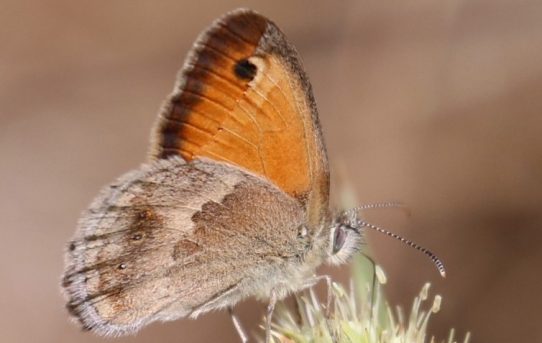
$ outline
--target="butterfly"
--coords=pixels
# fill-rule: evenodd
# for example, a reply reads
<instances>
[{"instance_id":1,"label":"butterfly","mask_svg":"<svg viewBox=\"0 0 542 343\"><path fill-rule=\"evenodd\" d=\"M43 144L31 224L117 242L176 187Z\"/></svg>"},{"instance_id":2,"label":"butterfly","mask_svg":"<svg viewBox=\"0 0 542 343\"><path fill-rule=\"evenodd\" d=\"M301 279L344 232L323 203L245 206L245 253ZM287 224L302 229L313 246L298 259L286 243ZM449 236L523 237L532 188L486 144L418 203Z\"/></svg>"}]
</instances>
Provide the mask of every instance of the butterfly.
<instances>
[{"instance_id":1,"label":"butterfly","mask_svg":"<svg viewBox=\"0 0 542 343\"><path fill-rule=\"evenodd\" d=\"M329 208L330 175L327 156L312 90L296 50L272 21L250 10L240 9L229 13L216 21L199 37L188 55L172 92L163 105L153 130L148 161L104 188L81 217L75 235L68 245L62 286L67 299L69 312L87 329L101 335L117 336L136 332L143 326L157 320L166 321L184 317L195 317L211 310L231 307L245 298L254 297L270 301L270 313L276 301L315 283L315 268L326 262L336 264L344 262L357 251L361 243L362 229L370 225L358 219L355 210L334 216Z\"/></svg>"}]
</instances>

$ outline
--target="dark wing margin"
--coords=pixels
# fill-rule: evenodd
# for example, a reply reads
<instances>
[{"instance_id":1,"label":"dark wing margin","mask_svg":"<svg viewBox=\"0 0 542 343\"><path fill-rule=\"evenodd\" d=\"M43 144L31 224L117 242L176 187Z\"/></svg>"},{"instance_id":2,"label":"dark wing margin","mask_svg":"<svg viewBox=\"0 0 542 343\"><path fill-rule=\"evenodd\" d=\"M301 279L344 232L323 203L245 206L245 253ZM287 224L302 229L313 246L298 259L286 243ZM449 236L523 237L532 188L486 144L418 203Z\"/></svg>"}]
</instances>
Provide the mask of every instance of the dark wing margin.
<instances>
[{"instance_id":1,"label":"dark wing margin","mask_svg":"<svg viewBox=\"0 0 542 343\"><path fill-rule=\"evenodd\" d=\"M317 226L328 218L329 174L327 157L311 87L298 54L275 24L266 18L250 10L241 9L232 12L217 21L199 37L185 62L173 91L165 103L154 128L150 155L151 159L160 159L175 155L181 156L188 161L200 157L206 157L236 165L266 178L300 201L307 210L311 226Z\"/></svg>"}]
</instances>

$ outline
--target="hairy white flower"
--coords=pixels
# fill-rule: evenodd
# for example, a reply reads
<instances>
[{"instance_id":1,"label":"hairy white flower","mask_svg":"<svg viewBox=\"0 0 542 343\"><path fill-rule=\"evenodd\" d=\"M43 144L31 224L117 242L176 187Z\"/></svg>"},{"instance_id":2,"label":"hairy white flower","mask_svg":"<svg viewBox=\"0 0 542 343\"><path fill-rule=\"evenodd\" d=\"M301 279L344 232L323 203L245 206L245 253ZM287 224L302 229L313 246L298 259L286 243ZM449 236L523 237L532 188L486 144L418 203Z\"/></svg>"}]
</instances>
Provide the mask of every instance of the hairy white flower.
<instances>
[{"instance_id":1,"label":"hairy white flower","mask_svg":"<svg viewBox=\"0 0 542 343\"><path fill-rule=\"evenodd\" d=\"M324 300L319 300L313 289L307 291L295 297L297 304L293 310L282 303L280 303L272 327L272 341L283 343L349 343L353 342L374 343L410 343L437 342L427 331L428 322L432 314L439 311L443 298L439 295L434 296L432 304L428 302L430 285L426 282L418 296L414 300L407 318L400 308L393 309L383 298L381 284L386 282L386 276L378 266L371 281L362 283L354 278L348 291L339 283L332 283L330 291L332 295L331 311L326 311L326 305ZM450 343L456 342L452 328L446 342ZM467 334L462 342L468 343L471 334Z\"/></svg>"}]
</instances>

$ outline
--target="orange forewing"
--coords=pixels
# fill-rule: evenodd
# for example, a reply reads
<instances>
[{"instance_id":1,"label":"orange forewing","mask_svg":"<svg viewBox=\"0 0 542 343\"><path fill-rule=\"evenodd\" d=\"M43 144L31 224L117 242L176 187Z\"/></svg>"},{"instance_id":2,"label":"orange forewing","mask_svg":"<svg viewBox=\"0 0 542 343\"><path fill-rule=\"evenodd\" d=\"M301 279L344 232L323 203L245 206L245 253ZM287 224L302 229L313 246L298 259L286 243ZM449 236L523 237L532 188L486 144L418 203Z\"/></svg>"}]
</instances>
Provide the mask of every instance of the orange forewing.
<instances>
[{"instance_id":1,"label":"orange forewing","mask_svg":"<svg viewBox=\"0 0 542 343\"><path fill-rule=\"evenodd\" d=\"M269 179L287 193L299 199L308 211L310 224L317 224L327 215L329 176L327 160L310 85L307 80L297 53L277 27L265 17L247 10L237 10L214 23L197 41L185 64L173 93L164 106L155 129L155 139L151 154L153 158L166 158L172 155L180 155L188 161L198 157L205 157L237 165Z\"/></svg>"}]
</instances>

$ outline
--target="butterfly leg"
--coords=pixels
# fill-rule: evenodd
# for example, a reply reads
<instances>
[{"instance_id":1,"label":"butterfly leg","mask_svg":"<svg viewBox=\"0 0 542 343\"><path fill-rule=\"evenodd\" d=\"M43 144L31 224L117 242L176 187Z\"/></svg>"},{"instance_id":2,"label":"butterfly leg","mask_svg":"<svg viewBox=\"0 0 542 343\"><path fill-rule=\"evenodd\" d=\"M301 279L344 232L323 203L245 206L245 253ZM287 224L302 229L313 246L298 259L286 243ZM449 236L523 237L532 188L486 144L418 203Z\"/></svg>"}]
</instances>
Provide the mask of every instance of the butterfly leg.
<instances>
[{"instance_id":1,"label":"butterfly leg","mask_svg":"<svg viewBox=\"0 0 542 343\"><path fill-rule=\"evenodd\" d=\"M238 317L236 316L234 312L233 307L229 306L231 307L228 307L228 311L232 320L232 321L241 341L241 343L246 343L248 342L248 338L240 322Z\"/></svg>"},{"instance_id":2,"label":"butterfly leg","mask_svg":"<svg viewBox=\"0 0 542 343\"><path fill-rule=\"evenodd\" d=\"M322 281L326 281L327 287L326 318L327 316L328 318L331 310L332 295L331 288L332 278L328 275L321 275L317 276L314 276L307 280L303 288L307 288L312 287L318 283ZM269 303L267 307L266 324L266 336L265 343L271 343L271 329L272 317L275 307L277 300L277 287L271 290Z\"/></svg>"},{"instance_id":3,"label":"butterfly leg","mask_svg":"<svg viewBox=\"0 0 542 343\"><path fill-rule=\"evenodd\" d=\"M312 278L308 279L305 288L313 287L314 286L318 283L322 281L325 281L327 286L327 294L326 307L325 314L326 318L330 317L332 298L333 300L331 286L332 288L332 280L330 276L328 275L319 275L317 276L313 276Z\"/></svg>"},{"instance_id":4,"label":"butterfly leg","mask_svg":"<svg viewBox=\"0 0 542 343\"><path fill-rule=\"evenodd\" d=\"M270 343L271 341L271 325L272 317L275 307L277 300L277 293L275 289L272 289L271 292L269 303L267 307L266 326L266 330L265 341L266 343Z\"/></svg>"}]
</instances>

